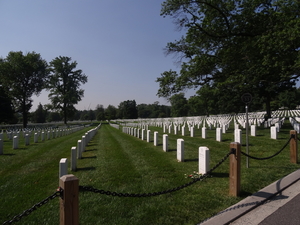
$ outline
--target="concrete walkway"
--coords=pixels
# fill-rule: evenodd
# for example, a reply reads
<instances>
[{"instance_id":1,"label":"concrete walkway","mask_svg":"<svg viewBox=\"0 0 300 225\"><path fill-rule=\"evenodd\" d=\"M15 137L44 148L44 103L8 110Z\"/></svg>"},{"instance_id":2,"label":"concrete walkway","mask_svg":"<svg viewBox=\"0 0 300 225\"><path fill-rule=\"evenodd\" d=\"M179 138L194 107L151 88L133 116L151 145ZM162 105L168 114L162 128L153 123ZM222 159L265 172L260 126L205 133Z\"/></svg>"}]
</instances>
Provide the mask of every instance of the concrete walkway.
<instances>
[{"instance_id":1,"label":"concrete walkway","mask_svg":"<svg viewBox=\"0 0 300 225\"><path fill-rule=\"evenodd\" d=\"M300 224L300 169L294 172L264 188L258 192L248 197L236 204L219 213L213 217L199 224L202 225L220 225L224 224L239 225L286 225L284 224L293 225Z\"/></svg>"}]
</instances>

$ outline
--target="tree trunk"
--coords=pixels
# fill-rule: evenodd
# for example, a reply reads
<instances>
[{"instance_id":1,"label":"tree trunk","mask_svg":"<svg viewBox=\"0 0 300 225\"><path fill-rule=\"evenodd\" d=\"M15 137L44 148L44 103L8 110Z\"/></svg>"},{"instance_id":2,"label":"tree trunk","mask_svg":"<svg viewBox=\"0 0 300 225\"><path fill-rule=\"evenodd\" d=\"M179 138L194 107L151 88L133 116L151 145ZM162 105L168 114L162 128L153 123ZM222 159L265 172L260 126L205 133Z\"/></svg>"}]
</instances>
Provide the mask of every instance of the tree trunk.
<instances>
[{"instance_id":1,"label":"tree trunk","mask_svg":"<svg viewBox=\"0 0 300 225\"><path fill-rule=\"evenodd\" d=\"M23 128L27 128L28 118L28 112L27 114L26 110L24 106L22 110L23 120Z\"/></svg>"},{"instance_id":2,"label":"tree trunk","mask_svg":"<svg viewBox=\"0 0 300 225\"><path fill-rule=\"evenodd\" d=\"M67 124L67 108L65 103L64 102L63 109L64 123L66 126Z\"/></svg>"},{"instance_id":3,"label":"tree trunk","mask_svg":"<svg viewBox=\"0 0 300 225\"><path fill-rule=\"evenodd\" d=\"M267 118L271 118L271 106L270 105L271 99L268 95L266 99L266 100L265 104L266 102L266 108Z\"/></svg>"}]
</instances>

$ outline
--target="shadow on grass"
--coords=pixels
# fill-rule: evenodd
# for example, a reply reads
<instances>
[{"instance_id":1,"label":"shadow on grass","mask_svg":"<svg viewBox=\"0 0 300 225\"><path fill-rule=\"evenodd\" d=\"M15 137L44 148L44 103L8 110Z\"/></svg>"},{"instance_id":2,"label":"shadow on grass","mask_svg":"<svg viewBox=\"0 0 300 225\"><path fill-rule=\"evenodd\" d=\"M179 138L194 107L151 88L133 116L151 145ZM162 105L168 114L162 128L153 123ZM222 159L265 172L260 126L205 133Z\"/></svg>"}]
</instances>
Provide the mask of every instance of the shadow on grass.
<instances>
[{"instance_id":1,"label":"shadow on grass","mask_svg":"<svg viewBox=\"0 0 300 225\"><path fill-rule=\"evenodd\" d=\"M97 168L93 166L90 167L78 168L77 167L77 171L89 171L94 170Z\"/></svg>"},{"instance_id":2,"label":"shadow on grass","mask_svg":"<svg viewBox=\"0 0 300 225\"><path fill-rule=\"evenodd\" d=\"M224 178L228 178L229 177L229 173L217 173L213 172L210 174L214 177Z\"/></svg>"},{"instance_id":3,"label":"shadow on grass","mask_svg":"<svg viewBox=\"0 0 300 225\"><path fill-rule=\"evenodd\" d=\"M90 156L86 157L82 157L82 159L90 159L97 158L97 156Z\"/></svg>"},{"instance_id":4,"label":"shadow on grass","mask_svg":"<svg viewBox=\"0 0 300 225\"><path fill-rule=\"evenodd\" d=\"M27 148L25 147L19 147L16 149L12 149L13 151L22 150L27 150Z\"/></svg>"},{"instance_id":5,"label":"shadow on grass","mask_svg":"<svg viewBox=\"0 0 300 225\"><path fill-rule=\"evenodd\" d=\"M89 150L85 150L85 152L96 151L98 149L87 149Z\"/></svg>"},{"instance_id":6,"label":"shadow on grass","mask_svg":"<svg viewBox=\"0 0 300 225\"><path fill-rule=\"evenodd\" d=\"M92 146L96 146L96 143L91 143L93 144L88 144L87 146L91 147Z\"/></svg>"},{"instance_id":7,"label":"shadow on grass","mask_svg":"<svg viewBox=\"0 0 300 225\"><path fill-rule=\"evenodd\" d=\"M4 154L6 153L2 154L4 156L14 156L15 154L8 153ZM0 156L1 156L1 155L0 154Z\"/></svg>"},{"instance_id":8,"label":"shadow on grass","mask_svg":"<svg viewBox=\"0 0 300 225\"><path fill-rule=\"evenodd\" d=\"M177 151L177 149L168 149L168 152Z\"/></svg>"},{"instance_id":9,"label":"shadow on grass","mask_svg":"<svg viewBox=\"0 0 300 225\"><path fill-rule=\"evenodd\" d=\"M200 159L196 158L194 159L184 159L185 162L189 162L198 161Z\"/></svg>"},{"instance_id":10,"label":"shadow on grass","mask_svg":"<svg viewBox=\"0 0 300 225\"><path fill-rule=\"evenodd\" d=\"M227 142L232 141L232 139L222 139L222 142Z\"/></svg>"}]
</instances>

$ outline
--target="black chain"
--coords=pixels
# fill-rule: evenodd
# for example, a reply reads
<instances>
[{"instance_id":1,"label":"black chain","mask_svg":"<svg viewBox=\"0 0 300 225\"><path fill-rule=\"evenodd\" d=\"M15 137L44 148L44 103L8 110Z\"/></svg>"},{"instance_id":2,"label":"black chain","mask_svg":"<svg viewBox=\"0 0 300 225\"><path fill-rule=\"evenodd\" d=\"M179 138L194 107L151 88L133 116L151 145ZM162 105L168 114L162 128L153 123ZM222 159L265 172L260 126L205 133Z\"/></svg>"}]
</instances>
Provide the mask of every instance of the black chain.
<instances>
[{"instance_id":1,"label":"black chain","mask_svg":"<svg viewBox=\"0 0 300 225\"><path fill-rule=\"evenodd\" d=\"M265 160L270 159L276 156L284 150L287 145L288 145L290 141L293 137L292 135L289 140L287 142L278 152L273 155L268 157L260 158L252 156L249 155L243 152L240 152L245 156L253 159L260 160Z\"/></svg>"},{"instance_id":2,"label":"black chain","mask_svg":"<svg viewBox=\"0 0 300 225\"><path fill-rule=\"evenodd\" d=\"M205 174L204 174L197 178L195 178L190 182L175 188L159 192L147 193L138 194L128 193L120 193L102 190L97 189L92 187L86 186L79 186L79 190L82 191L87 191L102 194L115 196L122 197L145 197L156 196L173 192L180 190L206 178L217 168L229 157L229 155L235 153L231 150L223 159Z\"/></svg>"},{"instance_id":3,"label":"black chain","mask_svg":"<svg viewBox=\"0 0 300 225\"><path fill-rule=\"evenodd\" d=\"M27 216L32 213L32 212L36 210L47 203L51 200L59 196L61 196L62 192L62 189L60 188L58 188L56 192L50 196L43 200L38 203L37 203L31 207L31 208L24 211L20 214L15 216L10 220L4 222L3 225L10 224L14 223L12 222L17 222L21 220L23 217Z\"/></svg>"}]
</instances>

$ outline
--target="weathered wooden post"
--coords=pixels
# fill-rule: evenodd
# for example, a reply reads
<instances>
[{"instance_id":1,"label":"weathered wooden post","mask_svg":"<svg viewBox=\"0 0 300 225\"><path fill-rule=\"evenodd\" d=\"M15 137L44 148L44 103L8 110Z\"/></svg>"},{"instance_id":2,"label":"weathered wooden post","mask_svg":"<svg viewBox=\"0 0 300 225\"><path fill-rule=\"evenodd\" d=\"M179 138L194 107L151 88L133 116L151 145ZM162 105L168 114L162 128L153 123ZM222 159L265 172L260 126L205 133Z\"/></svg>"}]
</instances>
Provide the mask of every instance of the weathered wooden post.
<instances>
[{"instance_id":1,"label":"weathered wooden post","mask_svg":"<svg viewBox=\"0 0 300 225\"><path fill-rule=\"evenodd\" d=\"M69 175L65 175L60 178L59 185L63 192L62 196L60 199L60 225L78 225L79 223L79 179L70 173Z\"/></svg>"},{"instance_id":2,"label":"weathered wooden post","mask_svg":"<svg viewBox=\"0 0 300 225\"><path fill-rule=\"evenodd\" d=\"M234 154L231 154L230 157L230 163L229 182L229 195L237 197L240 193L240 179L241 159L241 146L240 144L236 142L232 142L230 145L230 151L234 151Z\"/></svg>"},{"instance_id":3,"label":"weathered wooden post","mask_svg":"<svg viewBox=\"0 0 300 225\"><path fill-rule=\"evenodd\" d=\"M297 131L295 130L291 130L290 133L291 137L292 137L290 141L290 159L291 163L297 164L298 162L298 152L297 147L298 149L297 144Z\"/></svg>"}]
</instances>

